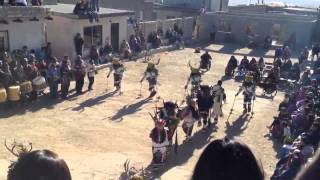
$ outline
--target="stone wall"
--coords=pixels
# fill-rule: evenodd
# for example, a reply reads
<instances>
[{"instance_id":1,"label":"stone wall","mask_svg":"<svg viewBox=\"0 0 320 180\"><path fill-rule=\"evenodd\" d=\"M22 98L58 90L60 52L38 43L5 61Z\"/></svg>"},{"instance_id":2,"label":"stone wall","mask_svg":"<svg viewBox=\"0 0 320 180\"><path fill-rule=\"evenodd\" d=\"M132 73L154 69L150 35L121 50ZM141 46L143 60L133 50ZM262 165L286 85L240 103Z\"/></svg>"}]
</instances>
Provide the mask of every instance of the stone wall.
<instances>
[{"instance_id":1,"label":"stone wall","mask_svg":"<svg viewBox=\"0 0 320 180\"><path fill-rule=\"evenodd\" d=\"M148 36L148 35L153 32L158 30L160 27L164 33L170 28L174 28L173 27L175 23L183 30L185 39L192 39L193 32L194 28L195 18L191 17L187 17L185 18L169 19L165 20L155 21L151 21L143 22L139 23L139 28L145 36L146 40ZM128 25L128 39L135 32L133 27L132 25Z\"/></svg>"},{"instance_id":2,"label":"stone wall","mask_svg":"<svg viewBox=\"0 0 320 180\"><path fill-rule=\"evenodd\" d=\"M221 13L209 13L198 17L197 24L199 26L200 40L204 41L208 40L209 34L212 29L213 24L217 30L224 31L228 31L232 38L235 42L243 44L247 43L248 39L248 35L246 30L249 26L254 35L262 41L265 37L269 35L273 35L274 27L275 25L280 27L279 37L279 41L283 42L287 41L290 35L294 33L296 34L296 46L299 47L309 45L311 36L315 23L315 18L313 17L292 15L261 13ZM220 33L217 37L219 41L224 39L223 35ZM221 26L228 26L227 30L226 30Z\"/></svg>"}]
</instances>

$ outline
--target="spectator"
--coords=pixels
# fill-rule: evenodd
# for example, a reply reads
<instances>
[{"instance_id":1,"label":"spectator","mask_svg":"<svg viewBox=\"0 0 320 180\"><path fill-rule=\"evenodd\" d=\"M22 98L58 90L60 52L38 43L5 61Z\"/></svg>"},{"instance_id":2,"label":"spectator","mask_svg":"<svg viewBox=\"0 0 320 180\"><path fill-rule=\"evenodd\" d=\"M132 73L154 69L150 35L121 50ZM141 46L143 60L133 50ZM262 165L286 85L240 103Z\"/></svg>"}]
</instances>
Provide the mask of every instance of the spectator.
<instances>
[{"instance_id":1,"label":"spectator","mask_svg":"<svg viewBox=\"0 0 320 180\"><path fill-rule=\"evenodd\" d=\"M313 44L312 51L312 57L311 58L313 62L315 56L316 56L318 60L319 56L320 50L320 44L315 44L314 46Z\"/></svg>"},{"instance_id":2,"label":"spectator","mask_svg":"<svg viewBox=\"0 0 320 180\"><path fill-rule=\"evenodd\" d=\"M16 0L8 0L8 4L12 6L16 6Z\"/></svg>"},{"instance_id":3,"label":"spectator","mask_svg":"<svg viewBox=\"0 0 320 180\"><path fill-rule=\"evenodd\" d=\"M73 13L80 16L82 15L86 15L86 14L88 10L88 4L86 0L81 0L77 2L73 11Z\"/></svg>"},{"instance_id":4,"label":"spectator","mask_svg":"<svg viewBox=\"0 0 320 180\"><path fill-rule=\"evenodd\" d=\"M210 37L210 41L214 42L215 41L217 29L215 25L214 24L211 26Z\"/></svg>"},{"instance_id":5,"label":"spectator","mask_svg":"<svg viewBox=\"0 0 320 180\"><path fill-rule=\"evenodd\" d=\"M259 165L254 155L251 151L249 147L244 144L235 141L231 141L227 139L222 140L220 139L211 142L206 148L201 155L196 165L192 178L192 180L264 180L264 173L262 169Z\"/></svg>"},{"instance_id":6,"label":"spectator","mask_svg":"<svg viewBox=\"0 0 320 180\"><path fill-rule=\"evenodd\" d=\"M53 57L51 44L52 43L48 42L46 48L46 57L47 61L51 62L49 61L51 61Z\"/></svg>"},{"instance_id":7,"label":"spectator","mask_svg":"<svg viewBox=\"0 0 320 180\"><path fill-rule=\"evenodd\" d=\"M101 0L91 0L91 10L94 11L99 12L99 1Z\"/></svg>"},{"instance_id":8,"label":"spectator","mask_svg":"<svg viewBox=\"0 0 320 180\"><path fill-rule=\"evenodd\" d=\"M27 46L23 46L22 48L22 52L23 58L29 58L30 56L29 55L29 51Z\"/></svg>"},{"instance_id":9,"label":"spectator","mask_svg":"<svg viewBox=\"0 0 320 180\"><path fill-rule=\"evenodd\" d=\"M31 2L32 6L41 6L42 4L42 0L32 0Z\"/></svg>"},{"instance_id":10,"label":"spectator","mask_svg":"<svg viewBox=\"0 0 320 180\"><path fill-rule=\"evenodd\" d=\"M319 150L317 154L309 165L301 171L299 173L295 179L296 180L318 180L320 177L320 165L319 167L320 161L320 152Z\"/></svg>"},{"instance_id":11,"label":"spectator","mask_svg":"<svg viewBox=\"0 0 320 180\"><path fill-rule=\"evenodd\" d=\"M82 90L84 83L84 78L86 73L85 72L85 67L84 62L81 56L82 55L78 55L76 60L75 63L74 69L76 84L76 92L77 94L81 94L83 93Z\"/></svg>"},{"instance_id":12,"label":"spectator","mask_svg":"<svg viewBox=\"0 0 320 180\"><path fill-rule=\"evenodd\" d=\"M99 65L100 63L99 57L99 53L96 47L97 46L92 46L90 50L90 59L93 60L96 65Z\"/></svg>"},{"instance_id":13,"label":"spectator","mask_svg":"<svg viewBox=\"0 0 320 180\"><path fill-rule=\"evenodd\" d=\"M41 48L36 54L36 56L39 61L46 60L46 47L44 46L45 47L41 47Z\"/></svg>"},{"instance_id":14,"label":"spectator","mask_svg":"<svg viewBox=\"0 0 320 180\"><path fill-rule=\"evenodd\" d=\"M48 75L48 79L50 87L50 97L54 99L58 97L58 83L60 78L59 75L60 75L59 70L60 69L59 65L57 61L57 58L53 57L52 60L52 61L49 65Z\"/></svg>"},{"instance_id":15,"label":"spectator","mask_svg":"<svg viewBox=\"0 0 320 180\"><path fill-rule=\"evenodd\" d=\"M81 17L81 16L85 16L88 17L90 22L93 22L93 18L94 20L94 17L97 22L99 21L98 16L98 14L94 11L89 8L89 4L88 4L87 0L81 0L77 2L73 11L73 13ZM98 0L94 0L96 1Z\"/></svg>"},{"instance_id":16,"label":"spectator","mask_svg":"<svg viewBox=\"0 0 320 180\"><path fill-rule=\"evenodd\" d=\"M16 0L16 6L27 6L27 0Z\"/></svg>"},{"instance_id":17,"label":"spectator","mask_svg":"<svg viewBox=\"0 0 320 180\"><path fill-rule=\"evenodd\" d=\"M3 6L4 4L4 0L0 0L0 6Z\"/></svg>"},{"instance_id":18,"label":"spectator","mask_svg":"<svg viewBox=\"0 0 320 180\"><path fill-rule=\"evenodd\" d=\"M61 98L65 99L66 97L67 99L70 84L70 80L72 75L70 63L69 57L66 55L65 55L62 62L60 69L61 91Z\"/></svg>"},{"instance_id":19,"label":"spectator","mask_svg":"<svg viewBox=\"0 0 320 180\"><path fill-rule=\"evenodd\" d=\"M74 43L76 52L76 55L80 55L82 56L83 47L84 41L80 34L81 33L77 33L74 39Z\"/></svg>"},{"instance_id":20,"label":"spectator","mask_svg":"<svg viewBox=\"0 0 320 180\"><path fill-rule=\"evenodd\" d=\"M87 72L88 72L87 74L89 82L88 88L88 92L89 91L93 90L92 85L93 87L95 72L96 74L96 68L93 60L92 59L90 60L89 61L87 65Z\"/></svg>"},{"instance_id":21,"label":"spectator","mask_svg":"<svg viewBox=\"0 0 320 180\"><path fill-rule=\"evenodd\" d=\"M120 46L120 52L124 59L125 58L129 58L131 55L131 49L129 43L125 40L124 39Z\"/></svg>"},{"instance_id":22,"label":"spectator","mask_svg":"<svg viewBox=\"0 0 320 180\"><path fill-rule=\"evenodd\" d=\"M104 55L107 55L111 53L113 53L113 48L109 42L107 41L102 51L103 56Z\"/></svg>"}]
</instances>

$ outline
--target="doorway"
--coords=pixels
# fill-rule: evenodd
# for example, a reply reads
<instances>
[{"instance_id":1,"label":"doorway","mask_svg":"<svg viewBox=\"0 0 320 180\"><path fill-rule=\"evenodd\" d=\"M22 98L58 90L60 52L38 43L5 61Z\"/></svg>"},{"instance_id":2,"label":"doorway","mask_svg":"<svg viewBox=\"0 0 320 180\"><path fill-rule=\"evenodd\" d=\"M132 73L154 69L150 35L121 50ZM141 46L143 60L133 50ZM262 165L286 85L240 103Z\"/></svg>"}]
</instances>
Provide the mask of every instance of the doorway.
<instances>
[{"instance_id":1,"label":"doorway","mask_svg":"<svg viewBox=\"0 0 320 180\"><path fill-rule=\"evenodd\" d=\"M119 23L112 23L111 26L111 44L113 48L114 51L118 52L119 50Z\"/></svg>"},{"instance_id":2,"label":"doorway","mask_svg":"<svg viewBox=\"0 0 320 180\"><path fill-rule=\"evenodd\" d=\"M9 49L9 42L8 31L0 31L0 52L4 51L8 51Z\"/></svg>"}]
</instances>

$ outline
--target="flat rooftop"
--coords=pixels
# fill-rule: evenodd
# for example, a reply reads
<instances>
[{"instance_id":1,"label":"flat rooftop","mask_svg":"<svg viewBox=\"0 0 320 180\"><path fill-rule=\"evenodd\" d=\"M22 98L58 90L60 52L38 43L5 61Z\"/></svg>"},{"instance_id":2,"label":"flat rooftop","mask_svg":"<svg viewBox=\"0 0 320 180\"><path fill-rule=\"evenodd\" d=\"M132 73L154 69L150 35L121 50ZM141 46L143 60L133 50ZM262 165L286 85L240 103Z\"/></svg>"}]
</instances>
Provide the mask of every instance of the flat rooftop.
<instances>
[{"instance_id":1,"label":"flat rooftop","mask_svg":"<svg viewBox=\"0 0 320 180\"><path fill-rule=\"evenodd\" d=\"M73 11L75 6L74 4L64 4L58 3L60 4L52 5L47 5L46 7L50 8L52 12L53 15L64 16L66 17L79 19L79 16L74 14L73 15ZM104 8L100 8L98 13L99 17L106 17L125 16L129 16L134 14L134 12L132 11L116 9Z\"/></svg>"}]
</instances>

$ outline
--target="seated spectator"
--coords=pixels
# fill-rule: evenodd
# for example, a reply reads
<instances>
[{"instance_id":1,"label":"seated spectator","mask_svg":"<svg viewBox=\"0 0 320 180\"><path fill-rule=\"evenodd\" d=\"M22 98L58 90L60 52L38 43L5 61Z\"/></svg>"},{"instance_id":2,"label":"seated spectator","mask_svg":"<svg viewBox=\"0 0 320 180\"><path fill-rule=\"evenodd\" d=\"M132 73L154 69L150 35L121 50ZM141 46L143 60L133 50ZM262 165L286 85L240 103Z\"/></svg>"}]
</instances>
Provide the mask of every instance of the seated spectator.
<instances>
[{"instance_id":1,"label":"seated spectator","mask_svg":"<svg viewBox=\"0 0 320 180\"><path fill-rule=\"evenodd\" d=\"M27 0L16 0L16 6L27 6Z\"/></svg>"},{"instance_id":2,"label":"seated spectator","mask_svg":"<svg viewBox=\"0 0 320 180\"><path fill-rule=\"evenodd\" d=\"M311 59L313 62L315 55L317 60L319 58L320 48L320 44L315 44L314 46L313 44L312 51Z\"/></svg>"},{"instance_id":3,"label":"seated spectator","mask_svg":"<svg viewBox=\"0 0 320 180\"><path fill-rule=\"evenodd\" d=\"M103 48L102 53L103 55L107 55L111 53L113 53L113 49L112 45L108 42L106 42L105 46Z\"/></svg>"},{"instance_id":4,"label":"seated spectator","mask_svg":"<svg viewBox=\"0 0 320 180\"><path fill-rule=\"evenodd\" d=\"M85 15L89 7L88 8L88 4L85 0L81 0L77 2L73 11L73 13L80 16L81 15Z\"/></svg>"},{"instance_id":5,"label":"seated spectator","mask_svg":"<svg viewBox=\"0 0 320 180\"><path fill-rule=\"evenodd\" d=\"M257 160L252 152L249 147L244 144L235 141L231 141L227 139L221 140L213 140L206 148L201 155L197 163L193 173L192 180L264 180L264 173Z\"/></svg>"},{"instance_id":6,"label":"seated spectator","mask_svg":"<svg viewBox=\"0 0 320 180\"><path fill-rule=\"evenodd\" d=\"M42 4L42 0L32 0L31 2L32 6L41 6Z\"/></svg>"},{"instance_id":7,"label":"seated spectator","mask_svg":"<svg viewBox=\"0 0 320 180\"><path fill-rule=\"evenodd\" d=\"M309 164L301 171L299 173L295 179L296 180L318 180L320 177L320 173L319 175L320 170L319 167L320 169L319 163L320 165L320 150L315 157L313 159L310 164Z\"/></svg>"},{"instance_id":8,"label":"seated spectator","mask_svg":"<svg viewBox=\"0 0 320 180\"><path fill-rule=\"evenodd\" d=\"M287 156L286 157L279 160L276 166L276 168L273 175L271 176L271 180L289 180L294 179L297 174L304 163L301 151L297 149L296 149Z\"/></svg>"},{"instance_id":9,"label":"seated spectator","mask_svg":"<svg viewBox=\"0 0 320 180\"><path fill-rule=\"evenodd\" d=\"M97 22L99 21L98 16L98 14L94 11L92 11L89 7L88 1L86 0L81 0L77 2L73 11L73 13L81 17L82 16L87 16L89 18L90 22L94 22L93 21L94 18Z\"/></svg>"}]
</instances>

